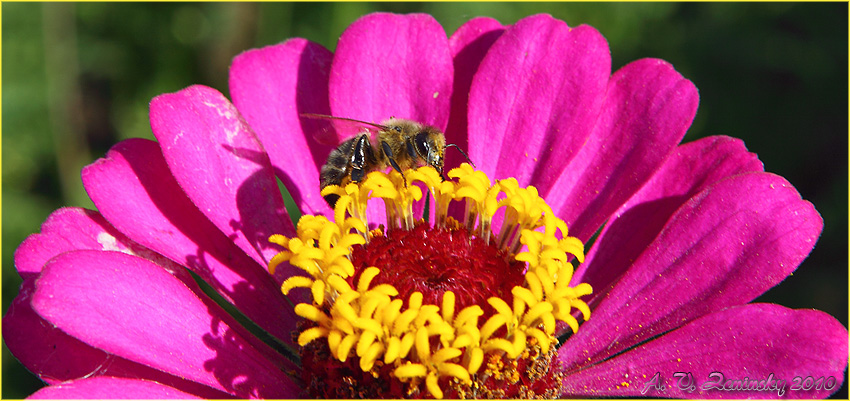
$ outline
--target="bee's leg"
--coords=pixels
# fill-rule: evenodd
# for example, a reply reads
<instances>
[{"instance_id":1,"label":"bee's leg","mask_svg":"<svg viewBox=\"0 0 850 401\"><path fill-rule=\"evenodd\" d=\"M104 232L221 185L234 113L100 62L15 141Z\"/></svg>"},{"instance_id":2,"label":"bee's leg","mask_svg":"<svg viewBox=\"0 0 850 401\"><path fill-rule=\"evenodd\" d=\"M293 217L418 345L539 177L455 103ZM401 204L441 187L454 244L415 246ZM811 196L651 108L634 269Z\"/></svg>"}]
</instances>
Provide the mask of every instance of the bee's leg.
<instances>
[{"instance_id":1,"label":"bee's leg","mask_svg":"<svg viewBox=\"0 0 850 401\"><path fill-rule=\"evenodd\" d=\"M368 142L368 136L362 135L355 140L354 150L352 153L350 165L352 169L350 178L352 182L356 183L361 181L365 175L365 171L367 152L370 152L371 148Z\"/></svg>"},{"instance_id":2,"label":"bee's leg","mask_svg":"<svg viewBox=\"0 0 850 401\"><path fill-rule=\"evenodd\" d=\"M413 145L412 141L407 140L409 141L406 141L406 146L407 152L411 159L412 160L417 160L418 155L417 154Z\"/></svg>"},{"instance_id":3,"label":"bee's leg","mask_svg":"<svg viewBox=\"0 0 850 401\"><path fill-rule=\"evenodd\" d=\"M395 160L393 155L392 150L388 143L384 141L381 141L381 146L383 151L385 155L389 161L393 169L400 173L402 172L399 166ZM402 174L403 180L404 178L405 188L407 185L406 180Z\"/></svg>"},{"instance_id":4,"label":"bee's leg","mask_svg":"<svg viewBox=\"0 0 850 401\"><path fill-rule=\"evenodd\" d=\"M425 200L423 214L423 219L426 225L427 224L429 223L430 213L430 191L426 191L425 196Z\"/></svg>"},{"instance_id":5,"label":"bee's leg","mask_svg":"<svg viewBox=\"0 0 850 401\"><path fill-rule=\"evenodd\" d=\"M382 149L394 170L395 170L401 174L401 170L397 163L394 159L394 156L391 148L388 144L387 142L383 141L381 143Z\"/></svg>"},{"instance_id":6,"label":"bee's leg","mask_svg":"<svg viewBox=\"0 0 850 401\"><path fill-rule=\"evenodd\" d=\"M364 175L364 170L361 168L353 168L351 174L351 181L355 183L358 183L363 179Z\"/></svg>"}]
</instances>

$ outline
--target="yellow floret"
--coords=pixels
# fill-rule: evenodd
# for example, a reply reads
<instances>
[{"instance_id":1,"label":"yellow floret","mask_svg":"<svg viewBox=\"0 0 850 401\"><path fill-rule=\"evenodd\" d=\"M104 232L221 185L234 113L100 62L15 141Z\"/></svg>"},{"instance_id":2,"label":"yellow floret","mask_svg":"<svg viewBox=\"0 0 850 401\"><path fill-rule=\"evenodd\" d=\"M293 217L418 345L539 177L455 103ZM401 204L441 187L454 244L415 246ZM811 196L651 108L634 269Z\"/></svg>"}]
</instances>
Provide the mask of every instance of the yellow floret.
<instances>
[{"instance_id":1,"label":"yellow floret","mask_svg":"<svg viewBox=\"0 0 850 401\"><path fill-rule=\"evenodd\" d=\"M493 184L485 174L465 164L447 173L457 181L445 181L431 166L405 170L404 174L372 172L360 183L325 187L321 195L339 194L333 221L321 216L303 215L297 225L297 236L293 238L273 234L268 240L284 249L269 262L270 272L284 262L305 272L307 276L292 276L283 282L281 289L286 296L295 288L309 288L312 302L295 305L295 314L314 323L299 334L298 343L303 346L324 338L334 359L344 362L354 355L362 371L369 371L382 364L393 364L393 375L400 380L423 383L431 396L441 399L444 395L440 382L470 384L488 358L498 354L517 359L532 346L537 345L545 353L558 343L554 336L557 322L564 322L576 332L579 323L571 313L579 309L585 321L590 318L590 309L580 298L593 292L589 284L569 285L574 269L571 258L583 263L584 251L581 241L568 235L566 223L554 215L534 187L520 187L515 179L506 179ZM498 209L505 208L505 219L495 244L527 265L524 286L513 287L509 300L493 297L487 301L493 313L485 322L478 321L486 313L482 306L473 305L458 311L455 293L444 292L440 305L423 304L423 293L413 292L406 301L398 297L398 290L390 284L374 284L381 271L376 266L360 270L358 282L351 281L357 270L350 260L352 247L367 244L370 235L382 235L380 231L367 232L366 209L369 199L382 198L386 205L389 229L413 227L412 204L422 198L422 191L415 182L422 182L434 196L437 227L444 227L449 203L464 200L467 214L465 222L471 233L477 221L475 236L490 241L490 223Z\"/></svg>"}]
</instances>

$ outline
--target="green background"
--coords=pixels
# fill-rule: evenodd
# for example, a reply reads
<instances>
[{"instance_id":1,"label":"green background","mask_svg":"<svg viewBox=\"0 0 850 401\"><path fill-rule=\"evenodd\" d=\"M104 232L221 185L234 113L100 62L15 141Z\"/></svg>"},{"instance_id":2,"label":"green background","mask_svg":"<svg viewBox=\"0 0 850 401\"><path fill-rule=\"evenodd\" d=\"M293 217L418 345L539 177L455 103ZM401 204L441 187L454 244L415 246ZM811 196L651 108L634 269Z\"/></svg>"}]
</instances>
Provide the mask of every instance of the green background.
<instances>
[{"instance_id":1,"label":"green background","mask_svg":"<svg viewBox=\"0 0 850 401\"><path fill-rule=\"evenodd\" d=\"M101 3L3 3L2 8L2 296L4 315L20 284L12 260L14 250L26 236L36 231L51 211L66 204L93 208L80 184L79 169L104 154L113 143L129 137L152 137L147 119L148 101L157 94L176 91L194 83L211 86L226 94L229 61L240 52L298 36L313 40L332 50L343 29L360 16L375 11L431 13L450 34L471 17L486 15L510 24L527 15L547 12L573 26L590 23L609 40L614 70L637 58L656 57L669 61L700 89L700 109L684 141L717 134L739 137L764 162L766 170L786 177L824 215L824 232L810 258L787 280L758 300L798 308L816 308L834 315L847 327L848 305L848 186L848 90L848 12L846 3L797 4L609 3L216 3L113 4ZM9 353L3 345L2 398L23 398L41 386ZM846 386L837 396L847 398Z\"/></svg>"}]
</instances>

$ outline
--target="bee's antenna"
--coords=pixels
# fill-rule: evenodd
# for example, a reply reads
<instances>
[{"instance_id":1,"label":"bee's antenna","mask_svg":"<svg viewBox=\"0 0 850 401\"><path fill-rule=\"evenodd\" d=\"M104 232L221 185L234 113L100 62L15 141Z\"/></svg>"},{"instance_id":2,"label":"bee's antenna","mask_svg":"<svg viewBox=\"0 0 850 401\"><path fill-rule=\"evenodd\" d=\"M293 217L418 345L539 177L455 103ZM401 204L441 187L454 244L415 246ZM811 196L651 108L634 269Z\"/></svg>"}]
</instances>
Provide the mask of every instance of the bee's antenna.
<instances>
[{"instance_id":1,"label":"bee's antenna","mask_svg":"<svg viewBox=\"0 0 850 401\"><path fill-rule=\"evenodd\" d=\"M474 168L475 166L475 165L468 156L460 147L455 144L448 144L444 147L448 148L449 147L455 147L469 162Z\"/></svg>"}]
</instances>

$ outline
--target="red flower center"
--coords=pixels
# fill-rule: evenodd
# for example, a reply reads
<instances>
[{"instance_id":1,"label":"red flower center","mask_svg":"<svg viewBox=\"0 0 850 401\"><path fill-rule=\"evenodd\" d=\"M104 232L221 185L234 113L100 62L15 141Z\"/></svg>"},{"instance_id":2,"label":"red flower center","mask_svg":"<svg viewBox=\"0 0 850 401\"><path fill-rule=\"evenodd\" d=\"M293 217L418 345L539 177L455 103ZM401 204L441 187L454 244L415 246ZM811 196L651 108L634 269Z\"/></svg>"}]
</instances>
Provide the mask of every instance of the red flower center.
<instances>
[{"instance_id":1,"label":"red flower center","mask_svg":"<svg viewBox=\"0 0 850 401\"><path fill-rule=\"evenodd\" d=\"M511 288L523 284L526 265L492 244L487 244L481 239L470 235L467 229L449 218L449 228L434 228L420 221L412 230L395 229L382 236L373 237L368 244L352 246L351 260L357 272L348 280L351 285L357 282L365 268L372 266L380 268L382 273L372 280L373 285L390 284L399 290L398 298L407 299L415 291L423 294L423 304L439 305L446 291L455 292L457 310L474 305L486 305L488 299L495 296L511 303ZM378 364L369 372L361 371L357 357L341 362L331 356L326 343L313 342L301 349L302 377L306 385L306 396L313 398L431 398L431 394L419 388L419 383L402 381L392 376L393 366ZM483 368L487 373L470 385L453 382L453 378L442 378L441 384L447 398L556 398L559 394L560 375L554 350L548 354L541 354L540 346L531 348L514 360L503 354L490 356ZM484 321L493 313L488 307L483 316Z\"/></svg>"},{"instance_id":2,"label":"red flower center","mask_svg":"<svg viewBox=\"0 0 850 401\"><path fill-rule=\"evenodd\" d=\"M495 296L511 303L511 289L524 283L525 263L519 262L493 244L486 244L482 239L470 236L468 230L462 227L448 228L433 228L421 222L411 230L390 230L387 235L373 238L368 245L353 246L351 261L358 270L351 282L357 281L363 268L374 266L380 268L381 272L372 283L393 285L399 292L398 298L406 299L415 291L423 293L423 304L440 305L445 291L455 292L457 310L473 305L485 305L488 298Z\"/></svg>"},{"instance_id":3,"label":"red flower center","mask_svg":"<svg viewBox=\"0 0 850 401\"><path fill-rule=\"evenodd\" d=\"M555 216L533 187L520 188L515 180L503 180L494 184L482 173L465 164L447 174L458 181L446 181L432 168L407 169L402 174L371 172L362 182L324 188L321 195L339 195L332 220L322 216L303 215L299 221L297 237L271 236L270 241L286 248L270 261L270 271L284 261L304 271L308 276L292 276L281 285L285 295L295 288L309 288L312 302L295 305L295 313L303 318L298 338L306 396L322 398L553 398L560 394L561 368L557 360L557 330L580 328L576 309L586 321L591 313L580 297L593 292L588 284L569 285L574 269L571 260L583 261L583 243L567 234L567 225ZM424 195L416 182L426 185L435 201L434 226L413 220L412 204ZM366 206L373 198L381 198L386 206L388 230L367 231ZM447 216L449 202L464 202L464 220L462 224ZM505 210L499 227L492 227L494 212Z\"/></svg>"}]
</instances>

